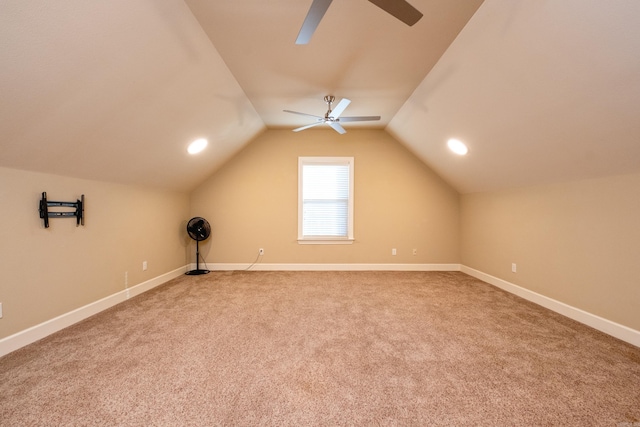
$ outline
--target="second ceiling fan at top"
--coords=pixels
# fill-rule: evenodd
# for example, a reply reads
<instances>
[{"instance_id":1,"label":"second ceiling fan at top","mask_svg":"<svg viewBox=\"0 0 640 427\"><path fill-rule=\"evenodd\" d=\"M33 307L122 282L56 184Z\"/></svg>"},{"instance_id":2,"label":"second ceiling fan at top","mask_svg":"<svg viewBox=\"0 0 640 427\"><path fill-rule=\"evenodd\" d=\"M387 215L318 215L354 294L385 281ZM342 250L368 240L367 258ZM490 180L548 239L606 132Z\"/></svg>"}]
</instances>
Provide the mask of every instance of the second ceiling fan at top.
<instances>
[{"instance_id":1,"label":"second ceiling fan at top","mask_svg":"<svg viewBox=\"0 0 640 427\"><path fill-rule=\"evenodd\" d=\"M311 124L294 129L293 131L296 132L303 130L322 124L327 124L340 134L346 133L346 130L341 126L339 122L372 121L380 120L380 116L363 116L339 117L342 113L351 102L349 99L343 98L332 110L332 104L336 97L328 95L323 98L329 107L324 117L290 110L282 110L285 112L312 117L316 119L316 122Z\"/></svg>"},{"instance_id":2,"label":"second ceiling fan at top","mask_svg":"<svg viewBox=\"0 0 640 427\"><path fill-rule=\"evenodd\" d=\"M369 0L369 1L406 24L411 26L421 19L421 17L424 15L405 0ZM296 40L296 44L308 44L312 36L333 0L314 0L304 21Z\"/></svg>"}]
</instances>

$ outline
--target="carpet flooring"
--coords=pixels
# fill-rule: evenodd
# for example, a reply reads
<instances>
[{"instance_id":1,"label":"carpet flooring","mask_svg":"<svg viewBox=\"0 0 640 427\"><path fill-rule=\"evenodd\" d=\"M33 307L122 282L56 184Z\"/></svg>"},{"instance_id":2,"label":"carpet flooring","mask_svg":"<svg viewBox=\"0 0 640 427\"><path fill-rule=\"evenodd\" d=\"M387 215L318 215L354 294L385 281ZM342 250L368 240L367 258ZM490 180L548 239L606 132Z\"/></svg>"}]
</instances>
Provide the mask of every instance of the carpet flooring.
<instances>
[{"instance_id":1,"label":"carpet flooring","mask_svg":"<svg viewBox=\"0 0 640 427\"><path fill-rule=\"evenodd\" d=\"M0 359L0 426L478 426L640 426L640 349L521 299L460 272L214 272L208 275L180 277Z\"/></svg>"}]
</instances>

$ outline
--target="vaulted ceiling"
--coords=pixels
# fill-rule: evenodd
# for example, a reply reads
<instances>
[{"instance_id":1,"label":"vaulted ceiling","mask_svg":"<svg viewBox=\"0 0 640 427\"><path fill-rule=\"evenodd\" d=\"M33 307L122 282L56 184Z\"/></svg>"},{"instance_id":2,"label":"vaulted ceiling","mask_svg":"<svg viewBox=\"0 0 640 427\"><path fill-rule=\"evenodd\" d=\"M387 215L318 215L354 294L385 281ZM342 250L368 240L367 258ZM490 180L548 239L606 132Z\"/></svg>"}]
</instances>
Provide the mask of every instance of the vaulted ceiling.
<instances>
[{"instance_id":1,"label":"vaulted ceiling","mask_svg":"<svg viewBox=\"0 0 640 427\"><path fill-rule=\"evenodd\" d=\"M411 28L366 0L334 0L308 45L295 45L295 39L312 0L236 0L114 0L106 2L27 0L2 0L0 6L0 166L94 179L189 191L264 130L271 127L294 128L309 123L308 118L283 112L284 108L323 116L326 109L322 97L329 94L353 100L344 115L381 115L380 122L343 124L347 130L363 126L384 128L462 193L620 174L640 172L640 3L636 0L590 1L574 0L409 0L425 16ZM460 158L447 151L446 140L452 136L467 142L470 152ZM211 146L197 157L186 153L186 145L197 137L208 137Z\"/></svg>"}]
</instances>

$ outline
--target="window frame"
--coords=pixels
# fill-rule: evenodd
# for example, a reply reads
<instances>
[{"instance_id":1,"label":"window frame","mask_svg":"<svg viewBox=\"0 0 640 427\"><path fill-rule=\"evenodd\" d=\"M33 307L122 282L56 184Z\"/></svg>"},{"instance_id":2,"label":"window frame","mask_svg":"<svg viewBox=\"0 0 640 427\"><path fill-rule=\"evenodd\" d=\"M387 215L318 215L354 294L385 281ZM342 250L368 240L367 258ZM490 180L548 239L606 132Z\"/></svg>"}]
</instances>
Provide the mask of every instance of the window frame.
<instances>
[{"instance_id":1,"label":"window frame","mask_svg":"<svg viewBox=\"0 0 640 427\"><path fill-rule=\"evenodd\" d=\"M298 160L298 244L352 244L354 240L354 161L354 157L344 157L300 156ZM303 229L303 169L305 165L349 165L349 187L348 210L347 235L343 237L339 236L303 236Z\"/></svg>"}]
</instances>

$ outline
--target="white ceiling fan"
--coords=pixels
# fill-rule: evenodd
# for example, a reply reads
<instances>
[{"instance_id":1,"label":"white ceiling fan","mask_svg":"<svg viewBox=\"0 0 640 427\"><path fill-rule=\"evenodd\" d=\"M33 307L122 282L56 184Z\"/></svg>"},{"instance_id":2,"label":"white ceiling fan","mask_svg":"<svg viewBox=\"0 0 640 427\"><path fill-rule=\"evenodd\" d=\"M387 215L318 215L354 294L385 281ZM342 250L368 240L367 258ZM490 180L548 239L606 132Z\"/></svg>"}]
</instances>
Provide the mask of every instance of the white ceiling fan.
<instances>
[{"instance_id":1,"label":"white ceiling fan","mask_svg":"<svg viewBox=\"0 0 640 427\"><path fill-rule=\"evenodd\" d=\"M342 113L351 102L349 99L344 98L336 105L335 109L330 108L335 99L333 95L328 95L323 98L329 107L324 117L305 113L288 110L282 110L285 112L307 116L314 117L317 122L294 129L293 131L296 132L303 130L322 124L327 124L339 133L343 135L347 131L341 126L339 122L372 121L380 120L380 116L363 116L339 117Z\"/></svg>"},{"instance_id":2,"label":"white ceiling fan","mask_svg":"<svg viewBox=\"0 0 640 427\"><path fill-rule=\"evenodd\" d=\"M406 24L412 27L424 15L405 0L369 0L369 1ZM296 44L308 44L312 36L328 8L333 0L313 0L312 4L304 21L296 40Z\"/></svg>"}]
</instances>

